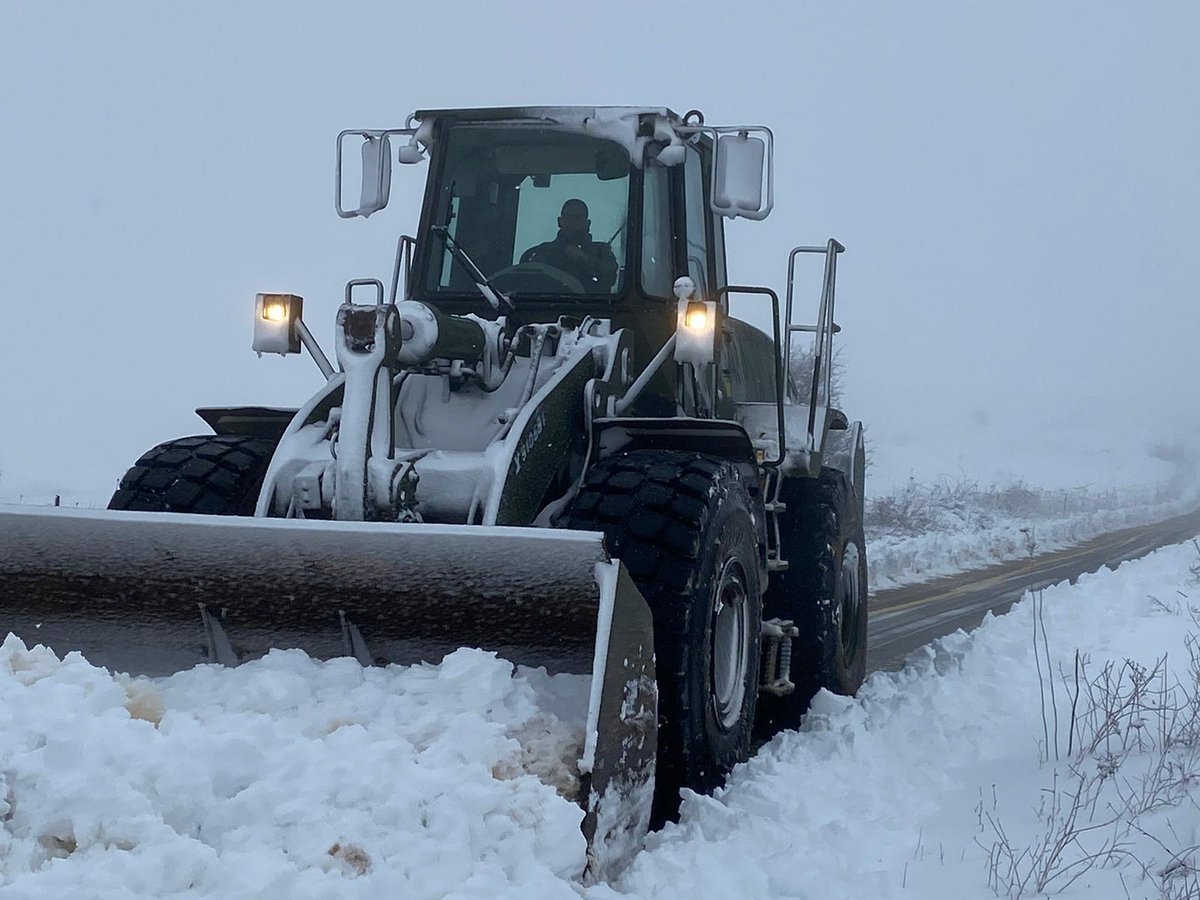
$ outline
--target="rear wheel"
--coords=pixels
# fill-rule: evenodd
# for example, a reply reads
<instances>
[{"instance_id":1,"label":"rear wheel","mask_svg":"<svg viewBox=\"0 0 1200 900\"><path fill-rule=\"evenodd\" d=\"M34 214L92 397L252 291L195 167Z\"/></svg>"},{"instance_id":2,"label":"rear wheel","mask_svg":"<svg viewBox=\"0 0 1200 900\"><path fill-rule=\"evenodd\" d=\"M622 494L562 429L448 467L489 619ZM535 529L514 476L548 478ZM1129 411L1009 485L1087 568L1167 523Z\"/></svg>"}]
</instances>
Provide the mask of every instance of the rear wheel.
<instances>
[{"instance_id":1,"label":"rear wheel","mask_svg":"<svg viewBox=\"0 0 1200 900\"><path fill-rule=\"evenodd\" d=\"M176 439L160 444L146 453L127 471L109 504L108 509L251 516L253 512L274 447L273 441L236 435L206 435Z\"/></svg>"},{"instance_id":2,"label":"rear wheel","mask_svg":"<svg viewBox=\"0 0 1200 900\"><path fill-rule=\"evenodd\" d=\"M797 689L786 697L763 696L758 709L758 733L765 737L784 729L798 727L814 695L822 688L844 695L854 695L865 679L867 656L867 560L859 502L844 472L825 468L819 479L797 479L785 485L783 498L787 505L781 531L783 553L789 568L773 578L765 599L765 616L792 620L800 632L793 644L792 677Z\"/></svg>"},{"instance_id":3,"label":"rear wheel","mask_svg":"<svg viewBox=\"0 0 1200 900\"><path fill-rule=\"evenodd\" d=\"M739 468L726 461L694 453L667 451L637 451L601 461L589 471L565 522L567 528L604 531L608 550L625 564L653 612L659 700L659 755L652 823L657 826L677 815L681 787L706 792L718 786L732 766L748 757L757 694L761 635L761 587L759 551L750 492Z\"/></svg>"}]
</instances>

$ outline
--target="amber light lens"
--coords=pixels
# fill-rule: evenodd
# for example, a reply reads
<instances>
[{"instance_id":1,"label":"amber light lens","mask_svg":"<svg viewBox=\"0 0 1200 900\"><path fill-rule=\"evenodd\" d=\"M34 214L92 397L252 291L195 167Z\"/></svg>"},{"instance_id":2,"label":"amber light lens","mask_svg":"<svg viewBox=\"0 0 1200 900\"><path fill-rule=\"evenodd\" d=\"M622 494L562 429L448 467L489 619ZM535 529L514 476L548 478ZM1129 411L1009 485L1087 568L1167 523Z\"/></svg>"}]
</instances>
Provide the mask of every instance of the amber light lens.
<instances>
[{"instance_id":1,"label":"amber light lens","mask_svg":"<svg viewBox=\"0 0 1200 900\"><path fill-rule=\"evenodd\" d=\"M708 313L702 304L688 310L685 317L685 326L690 329L699 331L707 328L709 323Z\"/></svg>"},{"instance_id":2,"label":"amber light lens","mask_svg":"<svg viewBox=\"0 0 1200 900\"><path fill-rule=\"evenodd\" d=\"M263 318L273 321L285 321L288 317L288 309L287 304L281 301L269 301L263 304Z\"/></svg>"}]
</instances>

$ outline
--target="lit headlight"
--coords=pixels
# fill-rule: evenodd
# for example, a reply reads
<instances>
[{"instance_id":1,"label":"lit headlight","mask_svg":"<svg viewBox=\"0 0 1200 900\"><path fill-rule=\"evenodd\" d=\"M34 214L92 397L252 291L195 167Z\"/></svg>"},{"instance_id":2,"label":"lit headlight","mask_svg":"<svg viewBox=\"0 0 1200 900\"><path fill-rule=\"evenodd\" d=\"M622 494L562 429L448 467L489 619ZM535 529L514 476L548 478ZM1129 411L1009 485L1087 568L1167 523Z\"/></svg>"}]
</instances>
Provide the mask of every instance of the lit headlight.
<instances>
[{"instance_id":1,"label":"lit headlight","mask_svg":"<svg viewBox=\"0 0 1200 900\"><path fill-rule=\"evenodd\" d=\"M684 318L684 324L686 328L697 331L703 331L710 326L708 311L704 302L690 302Z\"/></svg>"},{"instance_id":2,"label":"lit headlight","mask_svg":"<svg viewBox=\"0 0 1200 900\"><path fill-rule=\"evenodd\" d=\"M715 350L715 336L717 321L716 302L681 298L678 302L676 341L674 355L676 362L702 366L714 361Z\"/></svg>"},{"instance_id":3,"label":"lit headlight","mask_svg":"<svg viewBox=\"0 0 1200 900\"><path fill-rule=\"evenodd\" d=\"M255 300L256 313L254 323L253 349L260 354L265 352L283 354L300 352L300 342L298 326L302 310L302 298L294 294L258 293Z\"/></svg>"}]
</instances>

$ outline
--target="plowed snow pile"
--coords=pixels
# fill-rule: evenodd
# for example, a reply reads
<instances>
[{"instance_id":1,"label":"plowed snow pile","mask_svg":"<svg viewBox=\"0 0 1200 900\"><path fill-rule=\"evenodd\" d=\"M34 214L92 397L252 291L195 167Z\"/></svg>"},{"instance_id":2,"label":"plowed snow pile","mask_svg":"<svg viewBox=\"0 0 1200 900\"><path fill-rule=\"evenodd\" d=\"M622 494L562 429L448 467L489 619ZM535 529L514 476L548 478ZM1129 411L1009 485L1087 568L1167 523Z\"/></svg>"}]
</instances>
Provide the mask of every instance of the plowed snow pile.
<instances>
[{"instance_id":1,"label":"plowed snow pile","mask_svg":"<svg viewBox=\"0 0 1200 900\"><path fill-rule=\"evenodd\" d=\"M583 868L582 810L525 769L528 751L538 745L562 775L579 754L581 736L544 709L556 704L537 693L551 688L535 673L513 678L511 665L481 651L458 650L439 665L364 669L348 659L319 664L298 651L280 652L233 670L206 666L153 682L116 679L74 654L61 662L43 648L28 650L11 635L0 652L0 897L46 896L351 897L440 897L455 891L477 896L535 896L558 887Z\"/></svg>"},{"instance_id":2,"label":"plowed snow pile","mask_svg":"<svg viewBox=\"0 0 1200 900\"><path fill-rule=\"evenodd\" d=\"M804 730L779 736L736 772L718 797L686 797L680 824L660 832L617 883L583 888L575 879L584 862L579 810L546 783L569 777L579 733L555 715L580 686L521 672L482 652L458 651L439 666L362 670L348 662L316 663L297 653L281 653L235 670L204 667L157 682L117 680L74 656L62 662L9 638L0 659L0 897L517 897L844 898L1124 897L1199 896L1200 662L1188 645L1200 596L1200 553L1188 543L1026 600L974 632L940 640L897 674L873 675L856 700L820 695ZM556 762L534 775L529 760L543 753Z\"/></svg>"}]
</instances>

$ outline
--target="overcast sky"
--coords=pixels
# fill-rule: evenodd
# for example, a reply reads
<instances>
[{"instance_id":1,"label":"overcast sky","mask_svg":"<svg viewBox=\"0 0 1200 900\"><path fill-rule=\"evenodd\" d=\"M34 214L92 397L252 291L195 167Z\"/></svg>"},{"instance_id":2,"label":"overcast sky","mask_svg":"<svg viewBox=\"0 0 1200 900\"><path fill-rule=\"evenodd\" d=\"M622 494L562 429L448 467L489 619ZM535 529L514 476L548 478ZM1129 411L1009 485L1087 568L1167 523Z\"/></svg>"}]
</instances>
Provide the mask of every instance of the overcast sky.
<instances>
[{"instance_id":1,"label":"overcast sky","mask_svg":"<svg viewBox=\"0 0 1200 900\"><path fill-rule=\"evenodd\" d=\"M297 405L320 384L308 359L255 358L248 346L254 291L289 290L306 296L305 319L330 351L333 316L346 278L387 275L397 233L413 230L426 167L395 170L392 207L367 221L339 221L332 209L333 140L341 128L397 126L418 107L530 104L638 104L702 109L710 123L762 123L776 130L777 209L765 223L737 221L728 229L733 280L782 286L788 248L836 236L849 247L840 267L838 303L847 367L847 412L868 424L880 484L943 472L989 478L1001 471L1046 483L1126 483L1157 474L1144 449L1158 440L1196 440L1200 272L1200 4L1194 3L466 3L346 3L312 10L300 4L43 3L2 0L0 21L0 327L7 373L0 386L0 498L54 493L104 499L125 467L160 439L204 431L192 408L223 404Z\"/></svg>"}]
</instances>

